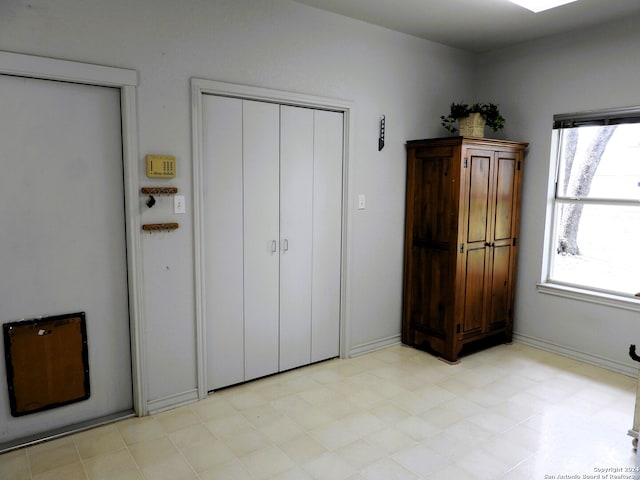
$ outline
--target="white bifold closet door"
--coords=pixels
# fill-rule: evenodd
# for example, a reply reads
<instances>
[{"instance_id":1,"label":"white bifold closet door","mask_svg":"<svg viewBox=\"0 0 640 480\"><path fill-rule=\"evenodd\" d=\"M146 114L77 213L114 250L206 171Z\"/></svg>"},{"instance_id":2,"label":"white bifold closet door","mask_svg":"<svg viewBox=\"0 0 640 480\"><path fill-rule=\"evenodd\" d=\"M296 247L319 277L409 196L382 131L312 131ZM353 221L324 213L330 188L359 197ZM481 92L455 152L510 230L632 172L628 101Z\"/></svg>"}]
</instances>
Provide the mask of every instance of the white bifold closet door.
<instances>
[{"instance_id":1,"label":"white bifold closet door","mask_svg":"<svg viewBox=\"0 0 640 480\"><path fill-rule=\"evenodd\" d=\"M203 102L205 177L204 185L205 279L208 390L212 390L339 355L343 126L343 117L341 113L255 101L205 95Z\"/></svg>"}]
</instances>

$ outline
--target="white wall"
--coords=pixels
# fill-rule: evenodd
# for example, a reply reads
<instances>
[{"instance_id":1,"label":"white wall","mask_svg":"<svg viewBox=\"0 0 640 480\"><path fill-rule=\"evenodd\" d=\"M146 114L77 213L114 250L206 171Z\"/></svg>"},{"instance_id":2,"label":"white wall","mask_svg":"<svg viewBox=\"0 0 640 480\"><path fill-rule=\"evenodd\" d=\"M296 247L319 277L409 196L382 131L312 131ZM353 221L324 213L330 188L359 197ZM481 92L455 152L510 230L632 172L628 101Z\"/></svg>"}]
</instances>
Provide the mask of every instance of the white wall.
<instances>
[{"instance_id":1,"label":"white wall","mask_svg":"<svg viewBox=\"0 0 640 480\"><path fill-rule=\"evenodd\" d=\"M550 159L552 118L554 114L616 107L640 105L639 86L640 64L637 60L640 41L639 18L630 18L606 26L521 45L484 55L481 59L480 73L482 96L500 103L508 122L503 136L530 142L525 164L518 281L514 330L517 338L572 356L577 356L625 372L636 372L637 366L627 355L629 344L640 342L640 315L636 312L550 296L537 292L536 285L541 279ZM638 255L638 239L629 238L611 248L626 248L630 255Z\"/></svg>"},{"instance_id":2,"label":"white wall","mask_svg":"<svg viewBox=\"0 0 640 480\"><path fill-rule=\"evenodd\" d=\"M174 154L178 160L178 176L171 184L187 195L187 211L191 214L191 139L189 78L198 77L348 100L354 102L354 121L350 208L354 207L358 192L367 195L367 210L356 211L349 226L351 347L355 350L400 337L405 175L404 141L446 134L437 120L451 101L463 98L469 91L473 57L464 52L283 0L72 0L3 0L0 4L0 50L129 68L139 71L138 104L141 185L157 184L143 176L143 158L146 153ZM142 236L144 264L144 320L149 402L156 404L177 401L196 389L193 223L190 215L173 215L170 201L162 199L149 211L140 197L141 222L172 220L181 222L178 232ZM385 150L377 152L378 119L386 114L387 130Z\"/></svg>"}]
</instances>

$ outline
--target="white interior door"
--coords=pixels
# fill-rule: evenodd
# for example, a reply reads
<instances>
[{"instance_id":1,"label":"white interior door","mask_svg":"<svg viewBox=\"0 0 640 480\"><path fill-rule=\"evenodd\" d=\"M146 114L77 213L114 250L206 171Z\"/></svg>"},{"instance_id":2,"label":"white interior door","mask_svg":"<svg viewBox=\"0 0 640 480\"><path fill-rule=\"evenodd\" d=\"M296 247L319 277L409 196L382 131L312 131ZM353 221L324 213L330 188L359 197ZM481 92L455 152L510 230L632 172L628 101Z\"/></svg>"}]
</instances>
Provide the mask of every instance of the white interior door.
<instances>
[{"instance_id":1,"label":"white interior door","mask_svg":"<svg viewBox=\"0 0 640 480\"><path fill-rule=\"evenodd\" d=\"M203 154L204 227L207 334L207 387L209 391L339 355L341 274L343 119L342 113L231 98L205 95L203 99Z\"/></svg>"},{"instance_id":2,"label":"white interior door","mask_svg":"<svg viewBox=\"0 0 640 480\"><path fill-rule=\"evenodd\" d=\"M243 144L244 226L244 275L245 380L261 377L278 371L279 331L279 187L279 161L280 125L279 105L269 103L244 100L243 105Z\"/></svg>"},{"instance_id":3,"label":"white interior door","mask_svg":"<svg viewBox=\"0 0 640 480\"><path fill-rule=\"evenodd\" d=\"M120 89L0 75L0 201L3 206L0 210L0 322L82 311L86 313L91 394L88 400L22 417L11 418L7 394L0 394L0 443L132 409L132 391L124 205ZM6 389L5 368L0 370L0 385Z\"/></svg>"},{"instance_id":4,"label":"white interior door","mask_svg":"<svg viewBox=\"0 0 640 480\"><path fill-rule=\"evenodd\" d=\"M314 179L313 175L314 147L314 110L305 108L286 106L282 106L280 132L281 144L280 173L280 217L281 233L280 282L280 370L286 370L311 363L311 327L313 204Z\"/></svg>"},{"instance_id":5,"label":"white interior door","mask_svg":"<svg viewBox=\"0 0 640 480\"><path fill-rule=\"evenodd\" d=\"M244 381L244 350L243 237L243 171L242 100L208 95L203 97L203 155L206 160L203 171L203 192L206 216L204 231L206 250L205 258L206 314L209 321L206 329L207 339L207 387L209 391Z\"/></svg>"},{"instance_id":6,"label":"white interior door","mask_svg":"<svg viewBox=\"0 0 640 480\"><path fill-rule=\"evenodd\" d=\"M343 113L320 110L315 110L314 115L314 148L313 229L312 319L311 346L311 361L314 362L339 356L340 321L342 212L343 131Z\"/></svg>"}]
</instances>

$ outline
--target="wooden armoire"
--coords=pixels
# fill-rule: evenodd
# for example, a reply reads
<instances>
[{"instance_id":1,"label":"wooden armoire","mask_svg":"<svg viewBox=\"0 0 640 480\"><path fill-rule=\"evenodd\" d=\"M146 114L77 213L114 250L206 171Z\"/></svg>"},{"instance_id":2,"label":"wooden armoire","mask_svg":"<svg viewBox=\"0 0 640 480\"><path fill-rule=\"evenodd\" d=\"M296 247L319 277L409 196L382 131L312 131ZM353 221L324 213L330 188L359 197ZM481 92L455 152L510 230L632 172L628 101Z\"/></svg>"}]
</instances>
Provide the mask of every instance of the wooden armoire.
<instances>
[{"instance_id":1,"label":"wooden armoire","mask_svg":"<svg viewBox=\"0 0 640 480\"><path fill-rule=\"evenodd\" d=\"M512 339L520 203L524 152L528 143L472 137L448 137L407 142L407 175L402 340L405 344L431 352L448 362L456 363L464 346L469 349Z\"/></svg>"}]
</instances>

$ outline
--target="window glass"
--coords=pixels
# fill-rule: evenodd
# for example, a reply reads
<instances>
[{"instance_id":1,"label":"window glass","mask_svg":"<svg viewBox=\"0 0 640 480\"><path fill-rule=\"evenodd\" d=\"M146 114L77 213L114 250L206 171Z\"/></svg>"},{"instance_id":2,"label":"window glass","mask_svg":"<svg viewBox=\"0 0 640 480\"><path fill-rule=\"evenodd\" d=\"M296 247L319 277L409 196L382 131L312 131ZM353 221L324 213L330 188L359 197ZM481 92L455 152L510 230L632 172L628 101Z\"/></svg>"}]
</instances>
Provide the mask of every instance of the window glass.
<instances>
[{"instance_id":1,"label":"window glass","mask_svg":"<svg viewBox=\"0 0 640 480\"><path fill-rule=\"evenodd\" d=\"M640 123L621 124L614 125L589 125L559 129L558 158L554 204L554 226L551 237L548 281L633 296L640 291L640 200Z\"/></svg>"}]
</instances>

